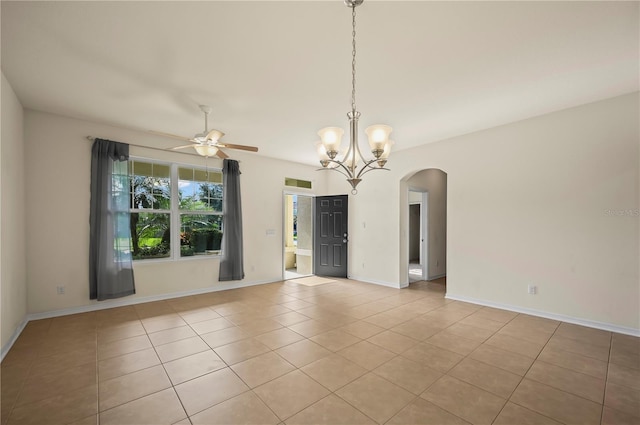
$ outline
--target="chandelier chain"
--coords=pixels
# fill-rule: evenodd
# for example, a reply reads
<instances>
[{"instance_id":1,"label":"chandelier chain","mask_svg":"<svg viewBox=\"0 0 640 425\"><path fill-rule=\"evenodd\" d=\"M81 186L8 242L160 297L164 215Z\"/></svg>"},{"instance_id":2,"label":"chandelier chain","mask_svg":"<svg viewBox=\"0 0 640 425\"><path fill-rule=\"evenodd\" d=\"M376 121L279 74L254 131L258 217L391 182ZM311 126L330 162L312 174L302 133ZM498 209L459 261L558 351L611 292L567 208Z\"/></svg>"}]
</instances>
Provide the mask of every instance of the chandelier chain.
<instances>
[{"instance_id":1,"label":"chandelier chain","mask_svg":"<svg viewBox=\"0 0 640 425\"><path fill-rule=\"evenodd\" d=\"M352 111L356 112L356 91L355 87L356 83L356 21L356 8L355 3L352 7L352 94L351 101Z\"/></svg>"}]
</instances>

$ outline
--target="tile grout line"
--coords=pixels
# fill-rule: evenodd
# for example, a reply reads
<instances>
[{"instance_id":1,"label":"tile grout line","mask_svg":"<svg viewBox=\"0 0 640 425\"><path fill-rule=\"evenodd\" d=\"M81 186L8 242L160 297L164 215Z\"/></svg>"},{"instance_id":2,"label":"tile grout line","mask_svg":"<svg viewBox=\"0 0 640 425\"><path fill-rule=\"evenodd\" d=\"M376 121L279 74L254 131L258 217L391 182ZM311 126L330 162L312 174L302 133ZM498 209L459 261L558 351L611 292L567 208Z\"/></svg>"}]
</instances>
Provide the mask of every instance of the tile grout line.
<instances>
[{"instance_id":1,"label":"tile grout line","mask_svg":"<svg viewBox=\"0 0 640 425\"><path fill-rule=\"evenodd\" d=\"M98 411L97 415L98 419L98 425L99 425L101 416L103 412L107 412L116 408L123 406L127 404L158 393L169 388L165 388L154 392L137 397L120 404L111 407L111 408L101 411L99 407L100 403L98 390ZM163 367L165 374L171 385L171 388L175 391L173 384L168 375L154 345L149 338L149 334L140 316L134 306L133 306L139 322L145 332L146 337L154 351L155 354ZM159 365L153 365L106 380L115 379L125 376L132 373L136 373L141 371L150 369ZM134 353L150 349L148 348L144 348L142 349L133 351L128 353L124 353L120 355L111 357L107 359L103 359L102 361L111 359ZM99 374L99 361L97 364L98 385L100 385ZM125 338L124 339L135 338L143 335L138 335L133 337ZM98 355L98 349L96 349L96 355ZM176 393L176 396L181 403L179 398ZM115 340L116 341L120 341L123 339ZM186 416L186 409L185 414Z\"/></svg>"},{"instance_id":2,"label":"tile grout line","mask_svg":"<svg viewBox=\"0 0 640 425\"><path fill-rule=\"evenodd\" d=\"M186 417L191 424L191 421L185 407L183 402L178 393L173 382L170 377L167 371L164 363L160 357L157 351L156 346L152 343L148 333L147 335L157 357L160 362L160 364L163 368L165 374L171 385L171 389L172 389L184 412ZM165 390L160 390L163 391Z\"/></svg>"},{"instance_id":3,"label":"tile grout line","mask_svg":"<svg viewBox=\"0 0 640 425\"><path fill-rule=\"evenodd\" d=\"M30 375L31 371L33 367L34 360L31 360L25 378L21 379L20 386L17 394L15 398L12 402L9 412L5 421L2 421L6 424L9 424L9 420L10 420L17 405L19 399L22 394L22 392ZM48 334L48 329L47 332Z\"/></svg>"},{"instance_id":4,"label":"tile grout line","mask_svg":"<svg viewBox=\"0 0 640 425\"><path fill-rule=\"evenodd\" d=\"M555 421L555 419L549 417L540 412L535 411L512 401L513 396L522 383L544 349L548 343L548 342L555 333L560 325L560 323L555 327L554 331L548 339L546 343L542 346L540 350L527 369L521 377L518 383L507 399L500 411L496 416L492 422L493 423L500 415L508 403L512 403L517 405L521 407L534 412ZM520 313L517 314L500 329L502 329L522 314Z\"/></svg>"},{"instance_id":5,"label":"tile grout line","mask_svg":"<svg viewBox=\"0 0 640 425\"><path fill-rule=\"evenodd\" d=\"M487 392L493 395L504 399L503 397L469 382L460 379L450 375L449 374L455 367L468 358L471 359L470 355L474 352L487 341L490 337L489 337L477 347L468 354L463 356L461 360L460 360L449 368L447 372L443 373L442 376L448 376L480 390ZM433 403L428 400L425 400L432 404L463 420L463 421L468 422L467 420L461 417L455 413L450 411L444 407L437 405ZM504 403L500 410L496 415L492 421L493 424L504 408L509 401L509 398L506 398ZM496 334L516 317L518 316L516 315L506 322L497 330L493 332L491 336ZM446 329L478 312L484 308L481 308L464 317L453 324L445 328ZM436 381L423 391L419 397L427 391ZM495 366L485 363L486 365L495 367Z\"/></svg>"},{"instance_id":6,"label":"tile grout line","mask_svg":"<svg viewBox=\"0 0 640 425\"><path fill-rule=\"evenodd\" d=\"M607 363L607 370L605 378L605 384L603 398L603 404L601 412L600 422L601 424L604 418L604 410L605 406L607 389L609 380L609 372L611 361L611 353L613 349L613 333L610 333L610 343L608 356Z\"/></svg>"},{"instance_id":7,"label":"tile grout line","mask_svg":"<svg viewBox=\"0 0 640 425\"><path fill-rule=\"evenodd\" d=\"M577 394L572 393L545 383L541 382L531 378L527 378L533 381L569 395L591 402L591 403L600 404L601 410L601 422L604 408L604 399L602 403L597 403L592 400L588 399ZM543 346L540 351L523 377L520 383L526 378L526 376L535 363L535 362L539 360L539 356L544 350L547 346L549 342L556 334L561 325L566 322L558 321L559 322L554 331L547 341ZM548 416L543 413L539 412L510 400L515 392L515 389L508 401L509 401L521 407L525 408L543 416L551 419L555 421L559 421L559 419L552 418ZM574 372L579 373L581 372L572 371L571 369L563 368ZM608 369L609 362L607 362L607 367ZM560 351L566 351L565 349ZM553 366L562 367L555 365ZM519 383L518 387L521 385ZM542 360L541 361L547 363Z\"/></svg>"},{"instance_id":8,"label":"tile grout line","mask_svg":"<svg viewBox=\"0 0 640 425\"><path fill-rule=\"evenodd\" d=\"M228 399L221 401L215 404L193 414L194 415L189 415L186 409L182 400L179 396L175 387L175 386L169 376L168 378L172 385L172 387L178 398L184 411L188 419L192 424L191 417L196 415L215 406L219 405L238 396L246 393L251 392L256 395L267 408L279 419L282 419L276 414L272 410L253 390L236 372L227 362L216 352L214 348L209 345L195 329L191 326L192 324L185 321L190 328L211 351L225 364L226 368L230 370L248 389L248 390L241 393ZM201 375L180 383L181 384L191 381L210 374L217 371L211 371L211 372ZM233 324L234 327L239 327L238 325L232 322L227 319L226 320ZM161 364L162 364L168 377L168 373L164 367L164 363L161 359ZM220 315L220 317L224 319L225 317L216 312L214 309L210 309ZM246 360L257 357L258 356L253 356ZM253 338L251 335L250 337L244 339L248 339ZM229 343L231 344L225 344L228 345L235 343L233 342ZM266 347L268 348L273 352L270 347ZM186 356L180 358L189 357L188 356ZM227 327L222 329L228 329ZM183 316L178 313L181 317ZM217 370L222 370L221 368ZM213 331L211 332L217 332Z\"/></svg>"},{"instance_id":9,"label":"tile grout line","mask_svg":"<svg viewBox=\"0 0 640 425\"><path fill-rule=\"evenodd\" d=\"M96 421L97 425L100 425L100 411L99 407L100 399L99 394L100 386L99 365L98 342L98 326L97 319L96 317L95 338L96 352L95 356L96 372L95 370L96 382Z\"/></svg>"}]
</instances>

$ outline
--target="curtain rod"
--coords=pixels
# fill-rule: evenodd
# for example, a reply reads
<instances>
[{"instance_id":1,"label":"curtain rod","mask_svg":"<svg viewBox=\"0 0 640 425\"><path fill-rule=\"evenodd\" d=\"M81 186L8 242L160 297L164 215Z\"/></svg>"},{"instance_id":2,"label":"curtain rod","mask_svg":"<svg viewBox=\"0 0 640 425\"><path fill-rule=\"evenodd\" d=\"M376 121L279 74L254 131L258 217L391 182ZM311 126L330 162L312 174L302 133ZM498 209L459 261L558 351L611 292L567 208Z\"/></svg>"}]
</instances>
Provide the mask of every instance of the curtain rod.
<instances>
[{"instance_id":1,"label":"curtain rod","mask_svg":"<svg viewBox=\"0 0 640 425\"><path fill-rule=\"evenodd\" d=\"M176 153L186 155L207 158L197 154L193 154L191 153L173 150L169 148L161 148L149 146L141 145L137 144L127 143L128 145L138 147L149 149ZM90 141L95 141L96 138L93 136L86 136L86 139Z\"/></svg>"}]
</instances>

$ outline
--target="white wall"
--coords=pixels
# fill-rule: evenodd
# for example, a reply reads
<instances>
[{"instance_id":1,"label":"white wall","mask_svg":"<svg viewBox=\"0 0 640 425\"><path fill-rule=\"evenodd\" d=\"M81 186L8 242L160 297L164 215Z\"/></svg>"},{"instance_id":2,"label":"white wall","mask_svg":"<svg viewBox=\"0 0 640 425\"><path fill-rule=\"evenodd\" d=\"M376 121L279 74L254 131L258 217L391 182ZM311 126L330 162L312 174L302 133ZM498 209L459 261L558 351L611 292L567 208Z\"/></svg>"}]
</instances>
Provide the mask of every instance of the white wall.
<instances>
[{"instance_id":1,"label":"white wall","mask_svg":"<svg viewBox=\"0 0 640 425\"><path fill-rule=\"evenodd\" d=\"M395 153L388 164L392 172L370 172L360 185L358 195L350 195L349 274L352 278L399 287L406 278L408 181L419 170L438 167L448 174L448 250L447 271L449 296L526 309L638 330L639 292L638 236L639 176L638 94L635 93ZM94 304L88 300L87 268L90 144L84 137L90 135L138 144L159 144L160 140L147 134L27 110L25 114L26 192L39 194L27 199L29 312L40 312ZM316 173L314 168L241 153L233 155L241 160L245 233L245 283L280 280L282 259L282 197L284 176L313 180L315 194L349 193L348 184L336 173ZM137 297L218 287L216 258L175 263L136 264ZM167 152L147 151L155 157L202 163L202 159ZM538 285L539 295L525 294L528 283ZM55 296L55 285L66 284L67 295ZM145 150L132 149L132 154L143 155ZM170 146L172 141L162 140L163 146ZM265 233L274 229L274 237Z\"/></svg>"},{"instance_id":2,"label":"white wall","mask_svg":"<svg viewBox=\"0 0 640 425\"><path fill-rule=\"evenodd\" d=\"M428 273L427 280L432 279L446 275L446 230L447 208L447 175L443 171L434 169L429 169L418 172L407 181L408 186L413 189L419 189L428 193L428 203L427 207L428 217L428 230L427 234L428 250ZM410 192L410 196L415 192Z\"/></svg>"},{"instance_id":3,"label":"white wall","mask_svg":"<svg viewBox=\"0 0 640 425\"><path fill-rule=\"evenodd\" d=\"M34 111L25 110L25 152L28 163L27 192L35 195L27 198L28 242L28 304L30 313L46 312L96 304L89 300L88 281L88 264L90 177L90 159L91 143L85 137L89 135L134 144L167 147L175 145L175 141L139 132ZM282 276L282 207L282 200L285 176L313 181L313 193L326 194L326 175L314 172L316 168L267 158L249 153L232 151L232 158L240 160L243 210L245 280L226 284L218 282L219 259L212 258L171 261L138 262L134 264L137 298L280 280ZM131 155L176 161L205 166L205 158L131 146ZM221 167L223 161L210 158L208 166ZM66 286L66 295L56 295L57 285ZM267 235L267 230L273 230L273 235Z\"/></svg>"},{"instance_id":4,"label":"white wall","mask_svg":"<svg viewBox=\"0 0 640 425\"><path fill-rule=\"evenodd\" d=\"M27 310L26 228L25 215L25 170L23 164L24 155L23 142L23 108L3 73L1 80L1 144L0 155L1 161L0 170L1 198L0 205L1 225L0 229L1 241L0 247L1 329L1 339L2 355L8 349L8 345L26 318Z\"/></svg>"},{"instance_id":5,"label":"white wall","mask_svg":"<svg viewBox=\"0 0 640 425\"><path fill-rule=\"evenodd\" d=\"M420 192L413 191L409 193L409 202L410 204L414 204L421 203L422 201L422 193Z\"/></svg>"},{"instance_id":6,"label":"white wall","mask_svg":"<svg viewBox=\"0 0 640 425\"><path fill-rule=\"evenodd\" d=\"M638 225L639 191L639 121L638 92L391 154L388 165L392 172L370 172L359 187L359 194L350 198L351 257L350 274L363 280L397 286L403 284L406 274L402 268L407 262L407 180L417 171L436 167L447 173L448 203L447 228L448 232L447 291L449 296L567 316L571 318L640 330L639 316L640 306ZM539 294L527 295L527 284L537 285ZM620 215L606 212L631 211Z\"/></svg>"}]
</instances>

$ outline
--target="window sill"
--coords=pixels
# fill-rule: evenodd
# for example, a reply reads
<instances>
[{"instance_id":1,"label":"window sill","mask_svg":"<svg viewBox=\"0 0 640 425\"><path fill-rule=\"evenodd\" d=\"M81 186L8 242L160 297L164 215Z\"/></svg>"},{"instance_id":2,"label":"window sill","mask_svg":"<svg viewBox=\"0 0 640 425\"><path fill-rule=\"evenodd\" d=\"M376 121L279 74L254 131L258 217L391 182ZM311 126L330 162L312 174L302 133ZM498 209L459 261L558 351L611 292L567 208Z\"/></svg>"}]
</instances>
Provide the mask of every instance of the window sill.
<instances>
[{"instance_id":1,"label":"window sill","mask_svg":"<svg viewBox=\"0 0 640 425\"><path fill-rule=\"evenodd\" d=\"M133 260L134 265L154 264L161 263L177 263L185 261L198 261L208 259L218 259L222 257L219 253L217 254L207 254L201 255L185 256L177 258L173 258L169 257L163 258L145 259Z\"/></svg>"},{"instance_id":2,"label":"window sill","mask_svg":"<svg viewBox=\"0 0 640 425\"><path fill-rule=\"evenodd\" d=\"M221 256L219 251L214 252L216 253L201 253L188 256L182 256L180 257L175 261L188 260L204 259L209 258L220 258Z\"/></svg>"}]
</instances>

